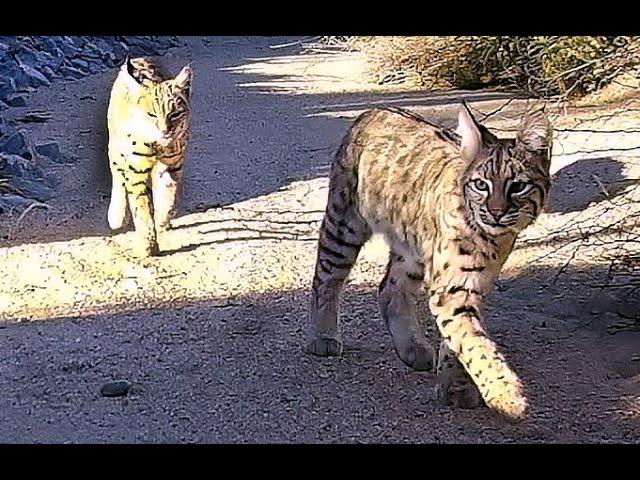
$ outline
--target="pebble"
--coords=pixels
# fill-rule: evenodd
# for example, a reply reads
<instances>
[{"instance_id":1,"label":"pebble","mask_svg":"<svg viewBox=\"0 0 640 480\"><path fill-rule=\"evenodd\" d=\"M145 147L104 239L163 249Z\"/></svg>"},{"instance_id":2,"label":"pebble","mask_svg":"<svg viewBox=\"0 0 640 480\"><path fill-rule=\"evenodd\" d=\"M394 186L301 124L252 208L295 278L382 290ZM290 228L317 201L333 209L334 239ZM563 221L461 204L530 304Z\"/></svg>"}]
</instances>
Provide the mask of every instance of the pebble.
<instances>
[{"instance_id":1,"label":"pebble","mask_svg":"<svg viewBox=\"0 0 640 480\"><path fill-rule=\"evenodd\" d=\"M26 145L22 133L17 132L5 139L0 145L0 149L4 152L10 154L18 155L22 155L26 150Z\"/></svg>"},{"instance_id":2,"label":"pebble","mask_svg":"<svg viewBox=\"0 0 640 480\"><path fill-rule=\"evenodd\" d=\"M26 107L26 102L24 98L20 95L18 94L10 94L5 98L1 100L9 107Z\"/></svg>"},{"instance_id":3,"label":"pebble","mask_svg":"<svg viewBox=\"0 0 640 480\"><path fill-rule=\"evenodd\" d=\"M38 70L26 64L22 64L21 67L25 74L29 77L31 85L36 86L40 85L40 84L49 86L51 82Z\"/></svg>"},{"instance_id":4,"label":"pebble","mask_svg":"<svg viewBox=\"0 0 640 480\"><path fill-rule=\"evenodd\" d=\"M103 385L100 392L103 397L115 397L126 396L129 392L133 384L125 380L118 380L116 381L110 382Z\"/></svg>"},{"instance_id":5,"label":"pebble","mask_svg":"<svg viewBox=\"0 0 640 480\"><path fill-rule=\"evenodd\" d=\"M51 142L53 143L49 143L36 146L36 150L38 153L47 157L51 160L55 162L59 162L63 161L61 152L60 152L58 144Z\"/></svg>"}]
</instances>

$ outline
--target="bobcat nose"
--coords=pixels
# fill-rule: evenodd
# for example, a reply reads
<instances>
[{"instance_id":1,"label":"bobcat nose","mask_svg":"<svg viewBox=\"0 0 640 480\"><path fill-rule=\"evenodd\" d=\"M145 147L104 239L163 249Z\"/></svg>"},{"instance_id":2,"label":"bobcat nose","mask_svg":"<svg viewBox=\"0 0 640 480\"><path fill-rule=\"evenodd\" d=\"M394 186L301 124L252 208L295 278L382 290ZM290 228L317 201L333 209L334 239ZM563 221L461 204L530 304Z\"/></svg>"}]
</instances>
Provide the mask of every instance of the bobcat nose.
<instances>
[{"instance_id":1,"label":"bobcat nose","mask_svg":"<svg viewBox=\"0 0 640 480\"><path fill-rule=\"evenodd\" d=\"M501 208L488 208L488 209L491 214L496 220L496 221L500 219L504 214L505 213L503 209Z\"/></svg>"},{"instance_id":2,"label":"bobcat nose","mask_svg":"<svg viewBox=\"0 0 640 480\"><path fill-rule=\"evenodd\" d=\"M502 199L497 196L492 196L489 200L487 204L487 210L495 219L497 222L505 214L506 208L506 202Z\"/></svg>"}]
</instances>

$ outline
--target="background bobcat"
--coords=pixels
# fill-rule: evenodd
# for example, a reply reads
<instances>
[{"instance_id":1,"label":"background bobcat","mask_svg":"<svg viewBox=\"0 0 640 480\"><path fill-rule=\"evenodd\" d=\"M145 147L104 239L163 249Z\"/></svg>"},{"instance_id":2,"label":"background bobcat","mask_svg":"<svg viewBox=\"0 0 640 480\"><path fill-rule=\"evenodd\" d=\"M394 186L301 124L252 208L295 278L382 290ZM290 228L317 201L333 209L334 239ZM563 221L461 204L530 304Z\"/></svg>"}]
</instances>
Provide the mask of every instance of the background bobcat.
<instances>
[{"instance_id":1,"label":"background bobcat","mask_svg":"<svg viewBox=\"0 0 640 480\"><path fill-rule=\"evenodd\" d=\"M120 70L112 89L108 112L109 146L109 157L112 176L112 192L108 215L109 226L113 229L120 229L124 224L127 202L131 211L137 236L134 248L140 256L158 254L157 231L168 229L170 217L175 213L177 191L181 179L189 126L189 101L191 88L192 70L187 66L173 79L166 79L160 73L157 66L145 59L128 59Z\"/></svg>"},{"instance_id":2,"label":"background bobcat","mask_svg":"<svg viewBox=\"0 0 640 480\"><path fill-rule=\"evenodd\" d=\"M432 369L435 355L416 319L415 299L423 282L430 296L429 305L443 338L437 361L437 393L440 401L462 407L473 407L480 403L480 396L492 408L511 418L519 418L527 414L528 404L520 381L486 333L483 323L483 305L519 233L539 215L550 185L551 126L542 111L524 115L516 139L499 139L476 121L464 102L459 113L459 139L409 112L397 109L377 109L362 114L351 127L338 150L331 169L328 203L321 228L310 310L311 333L307 349L315 355L339 355L342 349L338 321L338 307L341 288L363 245L374 232L382 233L388 241L391 251L385 277L379 287L380 311L388 326L398 355L409 366L422 370Z\"/></svg>"}]
</instances>

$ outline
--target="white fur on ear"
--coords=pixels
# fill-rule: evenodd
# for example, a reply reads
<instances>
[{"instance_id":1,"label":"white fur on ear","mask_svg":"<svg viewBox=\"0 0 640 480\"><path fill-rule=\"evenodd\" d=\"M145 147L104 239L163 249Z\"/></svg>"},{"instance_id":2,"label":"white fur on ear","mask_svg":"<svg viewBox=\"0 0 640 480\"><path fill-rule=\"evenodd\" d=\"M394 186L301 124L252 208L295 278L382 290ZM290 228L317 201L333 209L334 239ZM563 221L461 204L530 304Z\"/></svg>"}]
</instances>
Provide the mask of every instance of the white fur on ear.
<instances>
[{"instance_id":1,"label":"white fur on ear","mask_svg":"<svg viewBox=\"0 0 640 480\"><path fill-rule=\"evenodd\" d=\"M477 154L482 144L482 136L480 131L477 126L475 121L465 102L464 101L460 107L458 118L458 126L456 131L461 138L461 152L464 158L471 161Z\"/></svg>"},{"instance_id":2,"label":"white fur on ear","mask_svg":"<svg viewBox=\"0 0 640 480\"><path fill-rule=\"evenodd\" d=\"M188 65L184 67L174 79L175 85L182 89L186 89L190 88L191 84L192 76L192 69Z\"/></svg>"},{"instance_id":3,"label":"white fur on ear","mask_svg":"<svg viewBox=\"0 0 640 480\"><path fill-rule=\"evenodd\" d=\"M528 150L537 151L543 151L550 148L552 140L553 129L543 109L539 109L535 111L527 113L523 118L520 125L517 136L517 141L525 146Z\"/></svg>"}]
</instances>

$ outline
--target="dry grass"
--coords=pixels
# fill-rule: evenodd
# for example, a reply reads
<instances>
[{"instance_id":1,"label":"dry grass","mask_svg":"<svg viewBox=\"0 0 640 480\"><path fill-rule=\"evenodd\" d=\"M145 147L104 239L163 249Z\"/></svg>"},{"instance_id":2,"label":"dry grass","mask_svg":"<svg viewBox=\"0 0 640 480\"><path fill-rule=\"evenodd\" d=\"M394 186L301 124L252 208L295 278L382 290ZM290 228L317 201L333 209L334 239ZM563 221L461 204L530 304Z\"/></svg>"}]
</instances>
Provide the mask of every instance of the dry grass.
<instances>
[{"instance_id":1,"label":"dry grass","mask_svg":"<svg viewBox=\"0 0 640 480\"><path fill-rule=\"evenodd\" d=\"M370 74L379 84L400 83L417 84L431 90L456 88L469 89L499 87L522 91L537 98L554 99L577 98L599 90L626 73L632 73L636 79L640 62L640 37L540 36L535 37L469 36L426 37L422 36L376 36L372 37L333 37L325 39L327 45L341 44L347 49L365 52L370 60Z\"/></svg>"}]
</instances>

